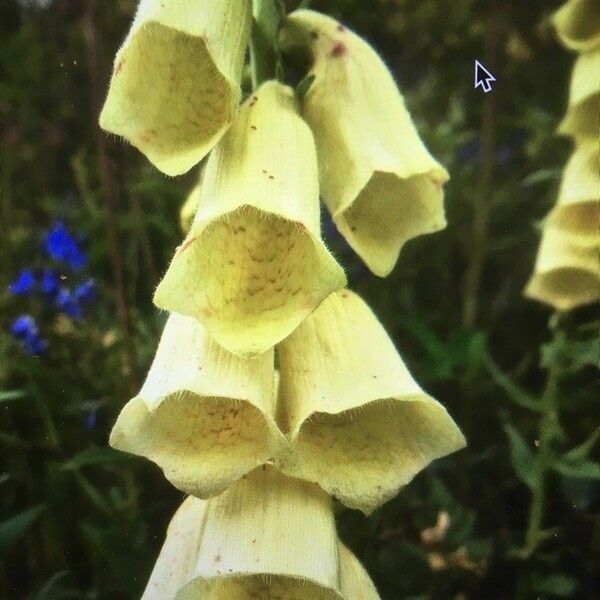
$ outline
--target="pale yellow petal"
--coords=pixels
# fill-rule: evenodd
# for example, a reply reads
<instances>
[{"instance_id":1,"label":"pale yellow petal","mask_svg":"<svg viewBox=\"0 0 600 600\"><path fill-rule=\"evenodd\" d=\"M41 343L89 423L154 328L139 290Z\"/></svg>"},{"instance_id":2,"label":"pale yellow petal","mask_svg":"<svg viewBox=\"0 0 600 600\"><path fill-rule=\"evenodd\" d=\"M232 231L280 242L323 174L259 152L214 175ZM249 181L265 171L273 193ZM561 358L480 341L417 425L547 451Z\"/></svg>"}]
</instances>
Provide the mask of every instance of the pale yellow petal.
<instances>
[{"instance_id":1,"label":"pale yellow petal","mask_svg":"<svg viewBox=\"0 0 600 600\"><path fill-rule=\"evenodd\" d=\"M337 545L333 515L329 498L317 485L286 477L272 467L264 467L251 473L220 497L209 502L206 522L194 575L206 578L231 574L267 574L306 579L326 588L338 589L338 566Z\"/></svg>"},{"instance_id":2,"label":"pale yellow petal","mask_svg":"<svg viewBox=\"0 0 600 600\"><path fill-rule=\"evenodd\" d=\"M155 166L168 175L176 175L186 172L209 152L231 123L240 99L240 80L250 29L251 16L250 3L246 0L141 0L132 28L117 54L107 99L100 117L101 127L126 139L146 155Z\"/></svg>"},{"instance_id":3,"label":"pale yellow petal","mask_svg":"<svg viewBox=\"0 0 600 600\"><path fill-rule=\"evenodd\" d=\"M597 145L600 134L600 48L581 55L577 60L574 67L571 81L568 108L565 116L559 127L559 132L579 139L586 138Z\"/></svg>"},{"instance_id":4,"label":"pale yellow petal","mask_svg":"<svg viewBox=\"0 0 600 600\"><path fill-rule=\"evenodd\" d=\"M569 0L553 15L553 21L559 38L567 48L581 52L600 48L600 3L596 0Z\"/></svg>"},{"instance_id":5,"label":"pale yellow petal","mask_svg":"<svg viewBox=\"0 0 600 600\"><path fill-rule=\"evenodd\" d=\"M245 474L269 460L286 445L285 439L275 424L273 387L274 367L272 350L249 360L230 354L209 337L204 327L194 319L178 315L171 315L164 330L153 364L139 394L124 407L111 433L110 442L113 447L148 458L160 466L171 483L180 489L200 497L210 497L220 493Z\"/></svg>"},{"instance_id":6,"label":"pale yellow petal","mask_svg":"<svg viewBox=\"0 0 600 600\"><path fill-rule=\"evenodd\" d=\"M346 505L368 513L391 498L421 470L433 460L462 448L465 443L463 436L442 405L423 392L410 375L382 326L364 302L352 292L345 290L333 294L289 337L277 346L280 374L278 422L290 439L291 451L280 456L276 462L285 473L316 482Z\"/></svg>"},{"instance_id":7,"label":"pale yellow petal","mask_svg":"<svg viewBox=\"0 0 600 600\"><path fill-rule=\"evenodd\" d=\"M544 231L533 274L525 290L525 295L550 305L559 310L569 310L585 304L600 300L600 237L591 243L584 242L579 238L563 231L549 228Z\"/></svg>"},{"instance_id":8,"label":"pale yellow petal","mask_svg":"<svg viewBox=\"0 0 600 600\"><path fill-rule=\"evenodd\" d=\"M251 473L222 495L209 501L189 497L177 512L169 526L164 544L141 600L293 600L379 600L379 595L361 564L351 552L337 539L330 499L317 485L285 477L272 468L268 467Z\"/></svg>"},{"instance_id":9,"label":"pale yellow petal","mask_svg":"<svg viewBox=\"0 0 600 600\"><path fill-rule=\"evenodd\" d=\"M285 337L333 291L342 288L346 281L344 272L321 241L316 156L312 134L297 113L295 98L291 89L276 82L268 82L242 108L234 124L209 158L206 168L196 217L187 239L178 250L153 299L158 307L192 316L204 323L216 340L230 351L241 354L251 354L263 352Z\"/></svg>"},{"instance_id":10,"label":"pale yellow petal","mask_svg":"<svg viewBox=\"0 0 600 600\"><path fill-rule=\"evenodd\" d=\"M600 146L597 140L590 140L578 144L565 168L562 180L557 204L550 213L546 221L546 226L563 230L573 236L577 236L589 241L597 243L600 235Z\"/></svg>"},{"instance_id":11,"label":"pale yellow petal","mask_svg":"<svg viewBox=\"0 0 600 600\"><path fill-rule=\"evenodd\" d=\"M188 497L175 514L168 527L165 541L154 567L141 600L171 600L175 598L180 589L184 587L190 580L196 565L199 545L206 515L207 503L192 497Z\"/></svg>"},{"instance_id":12,"label":"pale yellow petal","mask_svg":"<svg viewBox=\"0 0 600 600\"><path fill-rule=\"evenodd\" d=\"M353 600L354 596L341 594L340 589L350 581L360 582L364 589L369 589L362 578L356 575L359 569L345 551L342 558L342 570L348 572L341 582L337 540L330 498L316 485L288 478L271 467L265 467L250 473L219 497L206 501L188 498L174 518L144 596L144 600L198 600L274 600L278 598L289 600ZM178 553L182 559L182 565L177 562Z\"/></svg>"},{"instance_id":13,"label":"pale yellow petal","mask_svg":"<svg viewBox=\"0 0 600 600\"><path fill-rule=\"evenodd\" d=\"M447 171L428 153L418 134L390 72L375 51L360 37L331 18L311 10L297 10L290 15L282 32L283 47L308 46L314 58L311 74L315 77L302 102L303 115L313 130L318 151L321 192L338 228L351 246L376 275L385 276L393 269L403 245L412 238L444 229L446 223L443 202L443 185L448 179Z\"/></svg>"},{"instance_id":14,"label":"pale yellow petal","mask_svg":"<svg viewBox=\"0 0 600 600\"><path fill-rule=\"evenodd\" d=\"M340 567L340 575L342 595L345 600L380 600L380 597L372 581L362 565L350 550L339 541L338 548Z\"/></svg>"}]
</instances>

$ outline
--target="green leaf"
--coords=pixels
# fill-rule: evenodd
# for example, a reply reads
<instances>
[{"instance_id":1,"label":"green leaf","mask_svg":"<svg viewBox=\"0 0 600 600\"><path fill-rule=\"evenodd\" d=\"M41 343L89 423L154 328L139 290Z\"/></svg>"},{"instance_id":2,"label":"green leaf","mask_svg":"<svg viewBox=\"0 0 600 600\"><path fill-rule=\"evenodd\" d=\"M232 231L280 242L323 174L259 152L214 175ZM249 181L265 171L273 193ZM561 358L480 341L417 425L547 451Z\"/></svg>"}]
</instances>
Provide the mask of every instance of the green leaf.
<instances>
[{"instance_id":1,"label":"green leaf","mask_svg":"<svg viewBox=\"0 0 600 600\"><path fill-rule=\"evenodd\" d=\"M559 459L552 464L552 468L563 476L580 479L589 479L600 480L600 464L590 461L571 462Z\"/></svg>"},{"instance_id":2,"label":"green leaf","mask_svg":"<svg viewBox=\"0 0 600 600\"><path fill-rule=\"evenodd\" d=\"M532 584L533 590L538 593L561 597L573 597L578 587L578 582L573 578L563 574L558 573L542 577L534 576Z\"/></svg>"},{"instance_id":3,"label":"green leaf","mask_svg":"<svg viewBox=\"0 0 600 600\"><path fill-rule=\"evenodd\" d=\"M34 600L68 600L81 598L81 592L77 591L69 584L70 573L67 569L54 574L33 597Z\"/></svg>"},{"instance_id":4,"label":"green leaf","mask_svg":"<svg viewBox=\"0 0 600 600\"><path fill-rule=\"evenodd\" d=\"M563 169L550 168L537 170L523 179L522 184L523 187L531 187L539 184L551 182L559 180Z\"/></svg>"},{"instance_id":5,"label":"green leaf","mask_svg":"<svg viewBox=\"0 0 600 600\"><path fill-rule=\"evenodd\" d=\"M42 505L38 505L22 512L0 523L0 555L6 554L19 540L33 524L38 517L46 508Z\"/></svg>"},{"instance_id":6,"label":"green leaf","mask_svg":"<svg viewBox=\"0 0 600 600\"><path fill-rule=\"evenodd\" d=\"M535 457L532 453L519 433L512 425L507 424L503 427L509 439L510 460L517 477L531 489L535 488L535 482L536 478L534 466Z\"/></svg>"},{"instance_id":7,"label":"green leaf","mask_svg":"<svg viewBox=\"0 0 600 600\"><path fill-rule=\"evenodd\" d=\"M74 471L86 466L120 462L131 458L126 454L116 451L109 447L90 447L78 453L73 457L63 463L60 469Z\"/></svg>"},{"instance_id":8,"label":"green leaf","mask_svg":"<svg viewBox=\"0 0 600 600\"><path fill-rule=\"evenodd\" d=\"M541 350L541 365L548 370L555 366L559 367L562 371L567 372L576 373L589 366L600 368L600 338L597 337L583 340L567 340L560 336L552 342L543 346Z\"/></svg>"},{"instance_id":9,"label":"green leaf","mask_svg":"<svg viewBox=\"0 0 600 600\"><path fill-rule=\"evenodd\" d=\"M598 427L587 440L578 446L572 449L563 455L563 459L572 462L578 461L586 458L594 447L600 438L600 427Z\"/></svg>"},{"instance_id":10,"label":"green leaf","mask_svg":"<svg viewBox=\"0 0 600 600\"><path fill-rule=\"evenodd\" d=\"M75 470L74 473L76 479L82 490L88 497L92 504L99 510L109 517L113 517L113 510L109 500L106 499L95 486L82 475L79 471Z\"/></svg>"},{"instance_id":11,"label":"green leaf","mask_svg":"<svg viewBox=\"0 0 600 600\"><path fill-rule=\"evenodd\" d=\"M12 401L26 397L26 392L23 390L0 390L0 402L7 402Z\"/></svg>"},{"instance_id":12,"label":"green leaf","mask_svg":"<svg viewBox=\"0 0 600 600\"><path fill-rule=\"evenodd\" d=\"M504 391L508 398L521 407L536 412L542 412L542 408L540 402L534 397L530 395L511 380L496 364L486 350L483 357L483 362L486 369L498 387Z\"/></svg>"}]
</instances>

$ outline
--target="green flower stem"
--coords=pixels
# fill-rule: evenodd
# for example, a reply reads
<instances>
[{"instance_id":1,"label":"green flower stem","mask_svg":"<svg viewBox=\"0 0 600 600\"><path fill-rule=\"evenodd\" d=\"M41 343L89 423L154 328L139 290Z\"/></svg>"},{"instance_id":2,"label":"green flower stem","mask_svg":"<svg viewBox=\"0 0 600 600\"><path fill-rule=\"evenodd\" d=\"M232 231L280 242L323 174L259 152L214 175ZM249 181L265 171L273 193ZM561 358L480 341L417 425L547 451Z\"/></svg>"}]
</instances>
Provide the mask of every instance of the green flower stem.
<instances>
[{"instance_id":1,"label":"green flower stem","mask_svg":"<svg viewBox=\"0 0 600 600\"><path fill-rule=\"evenodd\" d=\"M538 409L541 413L538 429L538 450L534 467L534 473L531 502L529 508L528 522L523 549L518 553L519 557L525 561L531 557L537 550L540 544L545 538L543 530L543 524L546 501L546 487L547 475L551 468L553 457L552 446L560 430L559 424L558 403L559 382L562 373L559 365L554 362L549 368L544 391L541 397ZM528 563L524 562L519 570L519 575L515 592L515 600L526 600L531 597L530 590L530 568ZM555 328L554 333L553 345L564 341L564 334ZM556 320L552 318L551 323Z\"/></svg>"},{"instance_id":2,"label":"green flower stem","mask_svg":"<svg viewBox=\"0 0 600 600\"><path fill-rule=\"evenodd\" d=\"M250 48L251 52L251 71L253 90L265 81L276 78L279 63L278 34L280 24L285 15L285 8L283 3L277 0L253 0L253 22Z\"/></svg>"},{"instance_id":3,"label":"green flower stem","mask_svg":"<svg viewBox=\"0 0 600 600\"><path fill-rule=\"evenodd\" d=\"M536 460L535 469L534 485L529 512L529 521L525 540L524 555L529 556L535 552L542 539L542 527L545 504L545 489L546 477L552 462L552 446L558 430L558 394L559 372L555 366L549 373L541 404L543 413L539 425L539 448Z\"/></svg>"}]
</instances>

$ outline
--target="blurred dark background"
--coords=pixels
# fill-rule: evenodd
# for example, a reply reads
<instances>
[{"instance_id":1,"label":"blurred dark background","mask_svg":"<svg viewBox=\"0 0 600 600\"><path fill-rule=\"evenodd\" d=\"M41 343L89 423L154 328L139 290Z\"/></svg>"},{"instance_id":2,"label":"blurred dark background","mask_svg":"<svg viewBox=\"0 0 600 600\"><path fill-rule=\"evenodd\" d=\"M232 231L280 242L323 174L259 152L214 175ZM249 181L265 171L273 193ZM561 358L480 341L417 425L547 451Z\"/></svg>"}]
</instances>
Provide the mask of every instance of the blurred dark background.
<instances>
[{"instance_id":1,"label":"blurred dark background","mask_svg":"<svg viewBox=\"0 0 600 600\"><path fill-rule=\"evenodd\" d=\"M560 3L550 0L488 2L471 0L315 0L310 6L336 16L373 43L392 68L423 138L433 153L451 172L446 198L449 225L445 231L409 242L393 274L385 280L370 275L325 220L326 241L349 271L351 287L363 295L389 331L418 382L447 407L467 436L469 448L433 465L371 518L338 506L339 533L364 563L385 599L594 598L593 572L600 540L597 488L598 469L591 461L600 393L594 362L598 360L597 311L593 306L552 320L550 309L521 297L538 248L538 224L553 203L571 144L554 133L566 104L572 56L560 47L547 18ZM96 126L114 55L128 29L135 7L134 0L2 0L0 7L0 599L139 598L164 537L166 525L182 497L152 464L107 449L107 437L115 417L143 380L166 317L151 304L152 292L182 236L177 212L197 173L172 180L160 174L135 149L105 135ZM478 57L498 78L492 94L473 89L473 62ZM533 402L556 383L557 405L551 414Z\"/></svg>"}]
</instances>

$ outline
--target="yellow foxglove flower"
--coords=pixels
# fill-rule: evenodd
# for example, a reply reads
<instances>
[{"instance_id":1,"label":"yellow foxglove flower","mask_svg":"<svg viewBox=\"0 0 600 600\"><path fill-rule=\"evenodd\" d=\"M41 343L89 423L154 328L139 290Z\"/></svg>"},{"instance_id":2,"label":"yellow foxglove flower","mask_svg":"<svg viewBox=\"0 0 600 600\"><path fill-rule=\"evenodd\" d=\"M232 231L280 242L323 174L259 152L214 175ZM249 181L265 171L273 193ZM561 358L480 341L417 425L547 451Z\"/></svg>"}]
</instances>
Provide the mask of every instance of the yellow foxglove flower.
<instances>
[{"instance_id":1,"label":"yellow foxglove flower","mask_svg":"<svg viewBox=\"0 0 600 600\"><path fill-rule=\"evenodd\" d=\"M580 55L574 66L570 88L568 110L559 127L559 132L577 138L590 138L597 146L600 132L600 49Z\"/></svg>"},{"instance_id":2,"label":"yellow foxglove flower","mask_svg":"<svg viewBox=\"0 0 600 600\"><path fill-rule=\"evenodd\" d=\"M330 500L316 485L284 477L269 467L253 472L222 495L209 501L188 498L175 515L168 529L166 539L143 596L143 600L194 600L201 598L208 600L248 600L252 598L278 598L285 600L376 600L379 596L362 567L351 553L337 540Z\"/></svg>"},{"instance_id":3,"label":"yellow foxglove flower","mask_svg":"<svg viewBox=\"0 0 600 600\"><path fill-rule=\"evenodd\" d=\"M554 13L553 20L557 33L561 41L567 48L581 52L600 48L600 6L597 0L570 0Z\"/></svg>"},{"instance_id":4,"label":"yellow foxglove flower","mask_svg":"<svg viewBox=\"0 0 600 600\"><path fill-rule=\"evenodd\" d=\"M383 328L366 304L352 292L344 290L331 295L290 337L277 346L280 372L278 422L290 439L291 451L280 456L276 463L286 474L316 482L346 505L368 513L391 498L421 470L433 460L464 447L465 439L442 405L423 392L411 376Z\"/></svg>"},{"instance_id":5,"label":"yellow foxglove flower","mask_svg":"<svg viewBox=\"0 0 600 600\"><path fill-rule=\"evenodd\" d=\"M443 229L446 224L443 202L443 185L448 179L448 173L429 153L421 141L391 74L377 53L360 37L331 18L310 10L297 10L288 17L282 35L282 45L292 47L299 44L310 48L314 60L311 73L315 78L304 97L302 104L303 115L315 134L319 162L321 193L339 230L351 246L376 275L385 276L393 269L403 244L414 237Z\"/></svg>"},{"instance_id":6,"label":"yellow foxglove flower","mask_svg":"<svg viewBox=\"0 0 600 600\"><path fill-rule=\"evenodd\" d=\"M276 82L268 82L243 106L233 125L210 156L206 165L197 214L188 237L178 250L154 297L155 305L170 311L193 316L204 324L219 343L232 352L243 354L261 353L285 337L333 291L344 287L346 279L342 269L328 251L321 240L316 155L312 134L298 114L293 90Z\"/></svg>"},{"instance_id":7,"label":"yellow foxglove flower","mask_svg":"<svg viewBox=\"0 0 600 600\"><path fill-rule=\"evenodd\" d=\"M550 213L546 221L546 227L554 227L565 231L574 236L579 236L593 242L598 240L600 224L600 147L597 140L595 139L579 143L567 164L564 172L557 204Z\"/></svg>"},{"instance_id":8,"label":"yellow foxglove flower","mask_svg":"<svg viewBox=\"0 0 600 600\"><path fill-rule=\"evenodd\" d=\"M525 290L525 295L550 305L559 310L569 310L585 304L600 300L600 242L599 238L585 241L562 230L551 228L547 228L543 233L533 275Z\"/></svg>"},{"instance_id":9,"label":"yellow foxglove flower","mask_svg":"<svg viewBox=\"0 0 600 600\"><path fill-rule=\"evenodd\" d=\"M131 29L116 57L108 95L100 117L101 128L125 138L147 156L154 165L168 175L177 175L187 171L210 151L231 123L240 99L240 82L251 22L251 3L247 0L141 0Z\"/></svg>"},{"instance_id":10,"label":"yellow foxglove flower","mask_svg":"<svg viewBox=\"0 0 600 600\"><path fill-rule=\"evenodd\" d=\"M124 407L111 433L110 442L113 447L148 458L160 466L171 483L182 490L200 497L210 497L220 493L245 474L268 460L285 445L285 439L275 424L274 367L272 350L253 359L244 359L227 352L209 337L204 327L193 318L172 314L167 322L152 366L140 393Z\"/></svg>"}]
</instances>

